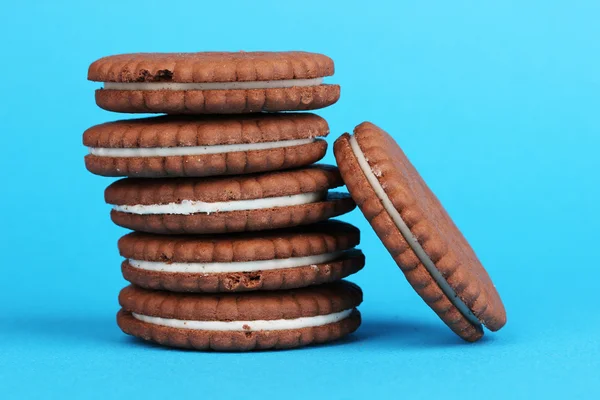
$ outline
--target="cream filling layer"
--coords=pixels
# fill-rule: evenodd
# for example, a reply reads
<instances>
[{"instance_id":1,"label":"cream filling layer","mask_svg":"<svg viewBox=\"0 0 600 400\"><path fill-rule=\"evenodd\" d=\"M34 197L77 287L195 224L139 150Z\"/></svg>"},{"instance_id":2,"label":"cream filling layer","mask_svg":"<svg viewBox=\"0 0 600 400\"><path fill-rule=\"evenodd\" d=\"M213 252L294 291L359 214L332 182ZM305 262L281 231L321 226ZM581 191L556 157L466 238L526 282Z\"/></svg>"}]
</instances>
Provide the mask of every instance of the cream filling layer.
<instances>
[{"instance_id":1,"label":"cream filling layer","mask_svg":"<svg viewBox=\"0 0 600 400\"><path fill-rule=\"evenodd\" d=\"M317 86L322 84L324 78L320 78L257 81L216 82L200 83L153 82L104 82L104 89L113 90L173 90L177 91L196 90L206 90L265 89L279 88L302 87Z\"/></svg>"},{"instance_id":2,"label":"cream filling layer","mask_svg":"<svg viewBox=\"0 0 600 400\"><path fill-rule=\"evenodd\" d=\"M89 147L90 154L102 157L157 157L180 156L189 156L238 152L255 151L297 146L314 143L317 139L313 138L306 139L286 140L274 142L239 144L200 146L163 147L143 148L101 148Z\"/></svg>"},{"instance_id":3,"label":"cream filling layer","mask_svg":"<svg viewBox=\"0 0 600 400\"><path fill-rule=\"evenodd\" d=\"M309 256L280 259L263 260L239 262L221 262L199 263L191 263L173 262L173 263L149 261L131 259L127 260L132 267L144 270L163 272L212 274L217 273L224 273L247 272L285 269L306 266L312 266L319 264L326 263L336 259L354 250L341 251Z\"/></svg>"},{"instance_id":4,"label":"cream filling layer","mask_svg":"<svg viewBox=\"0 0 600 400\"><path fill-rule=\"evenodd\" d=\"M460 298L454 290L436 267L432 260L426 253L421 245L412 233L399 213L396 209L368 164L367 160L359 146L355 136L350 136L350 145L362 171L366 177L369 183L377 195L385 209L392 219L402 235L423 265L443 292L467 320L475 325L480 325L480 321Z\"/></svg>"},{"instance_id":5,"label":"cream filling layer","mask_svg":"<svg viewBox=\"0 0 600 400\"><path fill-rule=\"evenodd\" d=\"M173 214L186 215L198 213L210 213L249 210L266 209L307 204L317 202L325 199L327 195L327 191L319 192L305 193L287 196L262 198L258 199L244 200L221 202L206 202L194 200L186 200L176 203L145 205L114 205L113 208L116 211L135 214Z\"/></svg>"},{"instance_id":6,"label":"cream filling layer","mask_svg":"<svg viewBox=\"0 0 600 400\"><path fill-rule=\"evenodd\" d=\"M212 331L273 331L297 329L320 326L338 322L346 318L352 313L353 309L349 309L335 313L310 317L303 317L292 319L264 320L242 321L207 321L185 320L173 319L149 316L135 313L132 313L133 317L143 322L151 324L174 328L195 330Z\"/></svg>"}]
</instances>

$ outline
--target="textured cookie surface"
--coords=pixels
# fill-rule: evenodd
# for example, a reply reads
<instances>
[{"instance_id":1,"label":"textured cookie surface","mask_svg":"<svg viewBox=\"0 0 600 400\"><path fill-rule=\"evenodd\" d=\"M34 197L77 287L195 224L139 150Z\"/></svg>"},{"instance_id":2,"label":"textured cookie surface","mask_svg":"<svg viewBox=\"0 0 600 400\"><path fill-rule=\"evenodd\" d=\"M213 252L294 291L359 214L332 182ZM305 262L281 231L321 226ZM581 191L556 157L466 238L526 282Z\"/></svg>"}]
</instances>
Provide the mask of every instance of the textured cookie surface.
<instances>
[{"instance_id":1,"label":"textured cookie surface","mask_svg":"<svg viewBox=\"0 0 600 400\"><path fill-rule=\"evenodd\" d=\"M126 54L106 57L93 62L88 71L88 79L95 81L123 83L221 83L315 79L334 74L334 64L330 58L321 54L301 52L247 52L215 53L148 53ZM99 106L110 111L134 113L203 114L219 114L305 110L321 108L334 104L339 98L341 88L337 85L317 84L313 86L272 87L248 89L180 90L134 90L100 89L96 91L96 101Z\"/></svg>"},{"instance_id":2,"label":"textured cookie surface","mask_svg":"<svg viewBox=\"0 0 600 400\"><path fill-rule=\"evenodd\" d=\"M118 324L125 333L168 346L190 348L201 350L240 351L267 349L289 348L335 340L356 330L360 324L360 313L355 309L362 301L362 292L357 286L347 282L340 281L334 283L295 290L267 292L252 292L241 294L180 294L147 290L131 286L123 289L119 296L119 301L123 309L118 313L117 320ZM251 326L253 321L276 321L325 316L341 312L350 312L349 316L334 322L290 329L272 330L257 330L245 325L242 330L202 330L160 325L135 318L134 314L186 321L248 321Z\"/></svg>"},{"instance_id":3,"label":"textured cookie surface","mask_svg":"<svg viewBox=\"0 0 600 400\"><path fill-rule=\"evenodd\" d=\"M501 300L488 275L463 236L454 224L438 200L391 137L373 124L364 123L355 128L355 138L371 169L395 208L436 267L465 305L491 330L497 330L505 324L506 316ZM452 303L436 283L404 238L365 177L351 148L349 135L345 134L336 141L334 148L337 161L349 191L415 290L452 330L465 339L471 341L479 339L483 333L480 326L472 324Z\"/></svg>"},{"instance_id":4,"label":"textured cookie surface","mask_svg":"<svg viewBox=\"0 0 600 400\"><path fill-rule=\"evenodd\" d=\"M196 53L138 53L114 55L102 58L92 63L88 71L88 80L103 82L166 82L189 83L216 82L259 81L297 79L308 79L333 75L334 71L334 63L330 58L322 54L303 52L200 52Z\"/></svg>"},{"instance_id":5,"label":"textured cookie surface","mask_svg":"<svg viewBox=\"0 0 600 400\"><path fill-rule=\"evenodd\" d=\"M131 178L119 180L108 187L105 192L105 199L107 203L115 205L137 205L164 204L186 200L209 202L220 202L257 199L269 197L277 197L323 191L343 185L339 170L335 167L324 165L316 165L309 167L295 170L240 176L198 179L194 178L150 179L139 179Z\"/></svg>"},{"instance_id":6,"label":"textured cookie surface","mask_svg":"<svg viewBox=\"0 0 600 400\"><path fill-rule=\"evenodd\" d=\"M86 167L95 174L107 176L156 177L178 177L182 176L197 177L242 174L294 168L314 163L324 156L327 146L326 142L315 138L326 136L329 132L328 124L322 117L308 113L287 113L283 114L256 114L237 116L172 117L168 116L117 121L101 124L88 129L83 136L83 144L91 149L119 149L152 151L174 149L181 151L178 155L148 156L134 155L118 156L89 154L85 157ZM268 149L233 151L226 152L222 146L263 144L272 142L293 141L315 139L311 142ZM223 152L204 154L193 153L192 149L204 146L220 146ZM184 154L188 148L191 154Z\"/></svg>"},{"instance_id":7,"label":"textured cookie surface","mask_svg":"<svg viewBox=\"0 0 600 400\"><path fill-rule=\"evenodd\" d=\"M129 234L120 239L119 248L121 255L128 259L121 264L124 277L131 282L145 288L183 292L216 292L289 289L325 283L340 279L358 271L364 266L364 257L360 251L352 250L325 262L312 263L307 262L294 267L266 269L237 270L233 272L197 272L181 271L173 272L173 263L183 264L198 263L205 265L209 263L245 263L252 261L286 260L342 252L353 248L359 244L359 231L351 225L337 221L329 221L300 228L257 233L222 236L163 236L147 234L137 232ZM160 264L160 270L138 268L128 260L142 260Z\"/></svg>"}]
</instances>

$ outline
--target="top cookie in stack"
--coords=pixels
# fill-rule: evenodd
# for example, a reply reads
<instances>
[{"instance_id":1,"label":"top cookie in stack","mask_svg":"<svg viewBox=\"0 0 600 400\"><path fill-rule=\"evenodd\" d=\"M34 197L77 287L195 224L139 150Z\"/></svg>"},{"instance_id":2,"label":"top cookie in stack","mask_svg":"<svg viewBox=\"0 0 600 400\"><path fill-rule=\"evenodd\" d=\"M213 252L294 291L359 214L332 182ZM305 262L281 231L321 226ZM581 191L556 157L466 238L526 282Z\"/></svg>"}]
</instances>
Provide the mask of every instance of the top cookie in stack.
<instances>
[{"instance_id":1,"label":"top cookie in stack","mask_svg":"<svg viewBox=\"0 0 600 400\"><path fill-rule=\"evenodd\" d=\"M143 53L105 57L90 65L88 79L105 83L96 93L96 103L106 110L130 113L164 113L170 115L111 122L95 126L85 131L83 141L90 151L85 160L87 169L98 175L127 177L107 187L104 199L114 207L110 215L116 224L139 232L125 236L120 242L123 276L135 285L122 291L118 324L127 333L167 345L200 349L239 350L291 347L336 339L359 328L360 314L355 308L363 298L359 287L339 280L363 268L365 256L353 247L359 243L359 230L348 224L325 220L351 211L356 205L348 194L330 194L328 190L344 185L338 167L314 164L326 154L329 128L325 119L310 113L277 113L281 111L305 111L329 106L339 100L340 86L323 83L323 78L334 74L333 61L325 55L301 52L258 52L210 53L153 54ZM197 311L159 306L166 296ZM156 289L185 293L168 295Z\"/></svg>"},{"instance_id":2,"label":"top cookie in stack","mask_svg":"<svg viewBox=\"0 0 600 400\"><path fill-rule=\"evenodd\" d=\"M200 53L148 53L126 54L106 57L98 60L91 65L88 72L88 80L104 82L104 88L96 91L96 102L100 107L110 111L133 113L202 114L223 114L308 110L326 107L333 104L339 99L340 89L339 85L322 84L323 78L334 74L334 63L329 57L320 54L301 52L204 52Z\"/></svg>"}]
</instances>

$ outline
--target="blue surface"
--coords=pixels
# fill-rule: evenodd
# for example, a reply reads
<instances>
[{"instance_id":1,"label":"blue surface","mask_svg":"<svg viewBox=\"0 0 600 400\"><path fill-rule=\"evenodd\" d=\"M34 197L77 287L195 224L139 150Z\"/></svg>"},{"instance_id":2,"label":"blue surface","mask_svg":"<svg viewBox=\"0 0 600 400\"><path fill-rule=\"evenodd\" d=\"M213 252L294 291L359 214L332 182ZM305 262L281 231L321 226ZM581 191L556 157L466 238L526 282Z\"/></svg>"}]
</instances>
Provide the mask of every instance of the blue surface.
<instances>
[{"instance_id":1,"label":"blue surface","mask_svg":"<svg viewBox=\"0 0 600 400\"><path fill-rule=\"evenodd\" d=\"M462 398L598 398L600 394L600 314L598 310L598 251L600 143L600 2L592 1L432 2L328 2L320 1L228 2L130 1L71 2L14 1L2 5L0 103L2 194L2 221L0 297L0 398L38 397L117 398L131 395L173 399L185 394L211 399L224 397L331 398L437 397ZM342 84L342 100L321 113L331 124L331 141L363 120L371 120L392 133L453 216L488 269L505 301L509 322L503 330L474 345L462 344L415 295L358 210L344 218L361 227L368 266L352 279L364 288L363 327L349 339L334 345L282 352L230 354L184 352L145 345L122 334L115 325L118 291L125 283L120 276L116 240L125 232L111 224L102 193L109 180L93 176L84 169L81 133L95 123L126 117L97 109L92 98L96 84L85 81L88 64L103 55L137 51L300 49L326 53L336 60L336 76L328 81Z\"/></svg>"}]
</instances>

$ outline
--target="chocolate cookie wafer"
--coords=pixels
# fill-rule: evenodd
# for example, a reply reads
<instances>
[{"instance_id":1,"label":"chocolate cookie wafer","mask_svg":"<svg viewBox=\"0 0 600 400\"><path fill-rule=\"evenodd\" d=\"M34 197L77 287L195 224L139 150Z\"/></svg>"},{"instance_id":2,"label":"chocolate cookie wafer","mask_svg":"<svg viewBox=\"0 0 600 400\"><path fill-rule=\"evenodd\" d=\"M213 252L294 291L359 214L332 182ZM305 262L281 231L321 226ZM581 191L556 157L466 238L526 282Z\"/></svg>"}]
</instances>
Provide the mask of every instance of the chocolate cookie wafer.
<instances>
[{"instance_id":1,"label":"chocolate cookie wafer","mask_svg":"<svg viewBox=\"0 0 600 400\"><path fill-rule=\"evenodd\" d=\"M359 311L355 308L362 302L362 292L356 285L343 281L295 290L282 291L212 294L186 294L147 290L134 286L125 287L118 297L122 307L117 316L118 325L126 333L150 341L169 346L202 350L237 351L290 348L335 340L353 332L359 327L361 320Z\"/></svg>"},{"instance_id":2,"label":"chocolate cookie wafer","mask_svg":"<svg viewBox=\"0 0 600 400\"><path fill-rule=\"evenodd\" d=\"M91 63L88 72L88 80L104 83L104 87L96 91L96 103L106 110L129 113L220 114L306 110L318 109L334 104L340 97L340 86L323 83L323 78L334 74L334 62L328 57L321 54L302 52L202 52L198 53L146 53L124 54L105 57Z\"/></svg>"},{"instance_id":3,"label":"chocolate cookie wafer","mask_svg":"<svg viewBox=\"0 0 600 400\"><path fill-rule=\"evenodd\" d=\"M166 234L205 234L252 231L292 227L322 221L351 211L356 205L348 194L328 193L328 190L344 184L337 167L316 165L310 167L285 171L217 178L123 179L111 184L105 191L105 201L114 206L111 215L113 221L120 226L144 232Z\"/></svg>"},{"instance_id":4,"label":"chocolate cookie wafer","mask_svg":"<svg viewBox=\"0 0 600 400\"><path fill-rule=\"evenodd\" d=\"M506 313L502 302L489 276L470 246L438 200L391 136L373 124L366 122L356 127L354 135L344 134L335 142L334 151L342 175L350 193L414 289L451 329L465 340L476 341L483 336L482 324L494 331L499 329L506 323Z\"/></svg>"}]
</instances>

